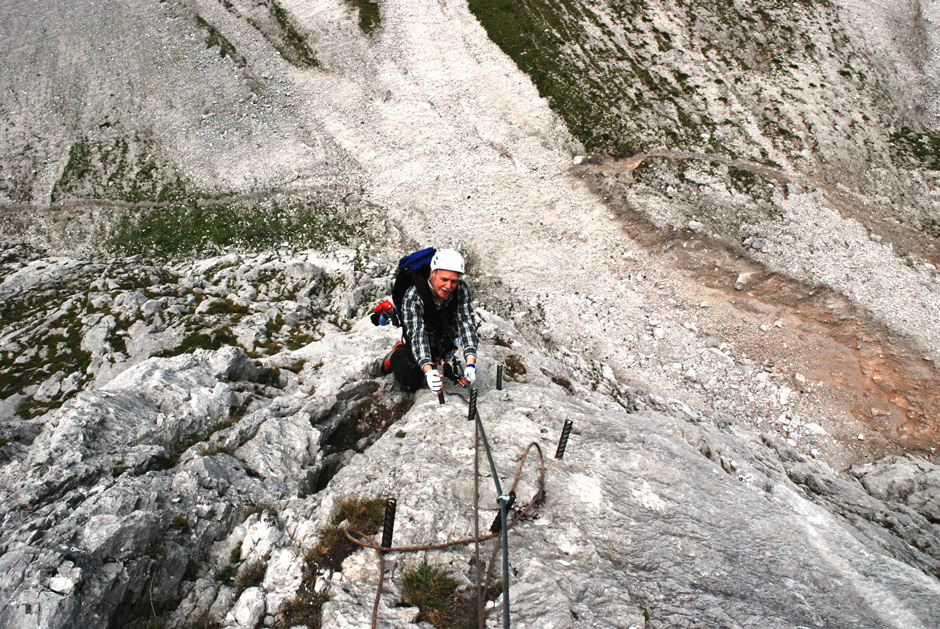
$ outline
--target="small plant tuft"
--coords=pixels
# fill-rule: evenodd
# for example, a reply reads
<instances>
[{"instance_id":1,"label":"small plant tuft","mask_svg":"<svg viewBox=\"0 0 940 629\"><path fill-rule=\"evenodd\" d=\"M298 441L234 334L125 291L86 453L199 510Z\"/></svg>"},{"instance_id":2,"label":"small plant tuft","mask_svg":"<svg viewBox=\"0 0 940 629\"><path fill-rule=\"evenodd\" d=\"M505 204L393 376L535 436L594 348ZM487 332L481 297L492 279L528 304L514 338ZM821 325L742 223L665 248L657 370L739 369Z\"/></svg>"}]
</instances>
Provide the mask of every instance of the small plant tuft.
<instances>
[{"instance_id":1,"label":"small plant tuft","mask_svg":"<svg viewBox=\"0 0 940 629\"><path fill-rule=\"evenodd\" d=\"M241 553L243 542L239 541L230 551L229 560L230 564L238 564L241 560Z\"/></svg>"},{"instance_id":2,"label":"small plant tuft","mask_svg":"<svg viewBox=\"0 0 940 629\"><path fill-rule=\"evenodd\" d=\"M270 504L262 503L253 505L247 508L245 512L244 519L246 519L252 515L267 513L271 515L272 517L277 518L278 514L277 508Z\"/></svg>"},{"instance_id":3,"label":"small plant tuft","mask_svg":"<svg viewBox=\"0 0 940 629\"><path fill-rule=\"evenodd\" d=\"M379 26L381 21L381 16L378 2L371 0L349 0L352 5L358 10L359 16L359 26L362 32L367 35L371 35Z\"/></svg>"},{"instance_id":4,"label":"small plant tuft","mask_svg":"<svg viewBox=\"0 0 940 629\"><path fill-rule=\"evenodd\" d=\"M509 355L504 362L506 367L505 374L506 377L513 378L526 373L526 368L517 355Z\"/></svg>"},{"instance_id":5,"label":"small plant tuft","mask_svg":"<svg viewBox=\"0 0 940 629\"><path fill-rule=\"evenodd\" d=\"M182 515L178 515L174 517L174 518L169 527L172 530L176 530L182 533L186 533L190 531L190 525L187 518Z\"/></svg>"},{"instance_id":6,"label":"small plant tuft","mask_svg":"<svg viewBox=\"0 0 940 629\"><path fill-rule=\"evenodd\" d=\"M198 579L202 569L202 563L199 561L191 558L187 563L183 576L183 581L194 581Z\"/></svg>"},{"instance_id":7,"label":"small plant tuft","mask_svg":"<svg viewBox=\"0 0 940 629\"><path fill-rule=\"evenodd\" d=\"M159 561L164 556L165 552L165 547L161 544L154 544L147 547L144 552L144 555L155 561Z\"/></svg>"},{"instance_id":8,"label":"small plant tuft","mask_svg":"<svg viewBox=\"0 0 940 629\"><path fill-rule=\"evenodd\" d=\"M272 38L272 42L282 57L290 63L301 68L309 68L318 67L319 63L306 41L305 37L300 31L287 11L274 0L267 0L266 4L271 15L281 32L279 38Z\"/></svg>"},{"instance_id":9,"label":"small plant tuft","mask_svg":"<svg viewBox=\"0 0 940 629\"><path fill-rule=\"evenodd\" d=\"M237 593L236 598L245 590L251 587L260 586L263 582L267 566L263 561L259 560L251 563L243 568L238 574L235 584Z\"/></svg>"},{"instance_id":10,"label":"small plant tuft","mask_svg":"<svg viewBox=\"0 0 940 629\"><path fill-rule=\"evenodd\" d=\"M234 577L236 576L237 568L235 565L229 564L218 570L214 573L213 578L220 583L227 586L232 586Z\"/></svg>"},{"instance_id":11,"label":"small plant tuft","mask_svg":"<svg viewBox=\"0 0 940 629\"><path fill-rule=\"evenodd\" d=\"M440 629L470 629L478 625L474 620L474 605L471 598L458 591L458 582L447 570L425 563L405 569L403 573L404 584L403 595L406 602L417 607L420 611L418 622L425 621Z\"/></svg>"},{"instance_id":12,"label":"small plant tuft","mask_svg":"<svg viewBox=\"0 0 940 629\"><path fill-rule=\"evenodd\" d=\"M274 629L289 629L300 625L305 626L309 629L321 629L321 620L322 606L328 598L325 593L317 593L304 591L302 585L302 590L295 599L284 602L278 612L277 618L274 624Z\"/></svg>"},{"instance_id":13,"label":"small plant tuft","mask_svg":"<svg viewBox=\"0 0 940 629\"><path fill-rule=\"evenodd\" d=\"M338 570L341 566L342 562L360 547L346 537L345 529L338 526L345 521L348 529L369 535L375 534L381 527L384 515L384 500L380 499L365 500L347 499L339 502L331 520L331 525L325 528L316 547L307 553L306 560L322 570Z\"/></svg>"},{"instance_id":14,"label":"small plant tuft","mask_svg":"<svg viewBox=\"0 0 940 629\"><path fill-rule=\"evenodd\" d=\"M385 501L381 499L344 499L338 503L330 520L331 524L323 531L318 545L306 553L302 583L298 589L296 598L283 604L274 625L275 629L286 629L301 624L305 625L310 629L320 629L322 606L327 599L326 592L315 592L316 580L328 569L337 570L345 559L361 547L348 539L339 525L346 521L348 528L369 535L375 535L382 525Z\"/></svg>"},{"instance_id":15,"label":"small plant tuft","mask_svg":"<svg viewBox=\"0 0 940 629\"><path fill-rule=\"evenodd\" d=\"M201 456L206 457L211 457L220 454L227 454L231 455L234 451L234 448L230 446L216 445L211 446L203 446L200 452Z\"/></svg>"},{"instance_id":16,"label":"small plant tuft","mask_svg":"<svg viewBox=\"0 0 940 629\"><path fill-rule=\"evenodd\" d=\"M164 350L155 354L156 357L171 357L183 354L191 353L198 349L218 350L223 346L237 345L237 339L231 329L227 326L222 326L210 333L196 332L185 337L182 343L175 348Z\"/></svg>"},{"instance_id":17,"label":"small plant tuft","mask_svg":"<svg viewBox=\"0 0 940 629\"><path fill-rule=\"evenodd\" d=\"M219 314L232 315L244 315L249 313L249 309L247 306L235 303L227 299L220 299L222 300L213 301L206 309L204 314L209 315Z\"/></svg>"},{"instance_id":18,"label":"small plant tuft","mask_svg":"<svg viewBox=\"0 0 940 629\"><path fill-rule=\"evenodd\" d=\"M300 358L288 364L283 366L282 369L295 373L299 373L303 368L306 363L306 359Z\"/></svg>"},{"instance_id":19,"label":"small plant tuft","mask_svg":"<svg viewBox=\"0 0 940 629\"><path fill-rule=\"evenodd\" d=\"M574 389L571 382L567 378L557 375L551 376L551 381L564 389L568 395L574 395Z\"/></svg>"}]
</instances>

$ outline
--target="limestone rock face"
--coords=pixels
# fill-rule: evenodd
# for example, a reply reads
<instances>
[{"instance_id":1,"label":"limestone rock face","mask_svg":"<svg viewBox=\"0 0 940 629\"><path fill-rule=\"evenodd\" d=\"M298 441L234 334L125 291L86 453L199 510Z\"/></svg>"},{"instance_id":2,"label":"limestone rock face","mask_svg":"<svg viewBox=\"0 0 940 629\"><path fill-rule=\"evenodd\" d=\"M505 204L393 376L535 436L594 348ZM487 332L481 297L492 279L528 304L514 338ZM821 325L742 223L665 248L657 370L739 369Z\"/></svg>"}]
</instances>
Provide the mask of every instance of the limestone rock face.
<instances>
[{"instance_id":1,"label":"limestone rock face","mask_svg":"<svg viewBox=\"0 0 940 629\"><path fill-rule=\"evenodd\" d=\"M851 472L871 494L882 500L906 505L935 524L940 523L940 468L927 462L912 456L897 457L891 456L880 460L873 464L853 468Z\"/></svg>"},{"instance_id":2,"label":"limestone rock face","mask_svg":"<svg viewBox=\"0 0 940 629\"><path fill-rule=\"evenodd\" d=\"M926 542L922 552L898 539L880 539L855 512L833 513L833 505L856 498L860 488L798 455L806 473L828 489L817 493L792 479L778 441L719 428L709 421L690 422L653 411L630 413L604 399L574 400L555 385L528 384L481 392L479 404L505 492L530 441L550 456L565 418L576 426L563 461L546 459L546 501L510 532L511 614L517 626L724 626L783 627L803 626L928 627L939 621L935 607L940 587L935 575L940 538L936 527L921 517L916 524ZM394 546L430 545L473 536L473 424L466 420L467 407L458 398L443 407L430 394L419 394L415 406L396 426L402 436L387 433L367 454L352 461L333 481L330 495L397 496L398 510ZM371 569L357 568L358 579L342 582L323 612L337 626L356 626L367 621L378 580L375 551L366 551ZM472 580L471 549L420 553ZM532 498L539 465L530 452L517 489L520 505ZM484 528L492 522L496 503L492 480L486 472L481 480ZM390 591L383 600L379 616L391 626L407 626L397 621L396 596ZM417 564L421 556L392 554L400 565ZM890 508L866 496L870 507Z\"/></svg>"},{"instance_id":3,"label":"limestone rock face","mask_svg":"<svg viewBox=\"0 0 940 629\"><path fill-rule=\"evenodd\" d=\"M107 626L118 609L141 595L145 581L155 581L156 600L167 601L180 583L192 545L210 543L233 515L232 504L216 503L219 492L233 485L246 492L258 484L252 479L234 478L237 466L232 458L206 465L198 455L180 459L193 435L206 432L227 420L237 397L226 374L235 371L244 354L230 347L213 354L205 351L169 359L157 359L127 370L101 390L83 392L52 413L43 431L31 445L28 456L3 468L4 527L2 533L5 601L1 616L8 626L62 626L73 623L91 626ZM187 525L169 529L175 517L184 518ZM48 570L57 575L50 581L38 575ZM46 602L49 589L59 594ZM201 502L205 522L197 515Z\"/></svg>"},{"instance_id":4,"label":"limestone rock face","mask_svg":"<svg viewBox=\"0 0 940 629\"><path fill-rule=\"evenodd\" d=\"M357 277L347 254L310 260L305 253L289 260L224 256L176 268L173 295L161 309L122 290L73 323L93 356L121 330L179 308L178 326L193 326L196 315L219 331L234 321L259 335L239 335L249 347L229 343L162 356L111 353L107 378L77 378L71 394L53 393L53 382L22 388L21 401L0 424L6 436L0 477L0 625L14 627L143 627L156 615L171 628L216 623L226 627L303 626L316 614L324 627L368 626L380 578L376 550L357 550L332 568L313 563L311 550L331 539L338 506L351 500L397 498L393 547L446 547L387 553L378 626L425 627L404 586L405 571L426 564L448 570L463 592L473 592L477 565L487 564L497 582L503 574L493 540L483 540L479 564L472 544L446 545L475 537L474 422L468 421L468 390L449 383L443 406L428 390L407 396L372 368L399 337L399 330L373 327L366 316L372 299L383 298L387 283ZM916 457L891 457L842 475L788 445L778 434L751 432L720 413L702 412L678 400L640 394L618 381L612 369L561 347L539 348L508 321L478 306L480 343L477 404L502 490L517 495L510 538L509 599L513 627L601 627L932 627L940 623L940 542L937 469ZM247 309L213 305L196 314L186 290L223 286L225 279L254 277L261 266L270 272ZM497 493L489 462L480 450L479 528L485 535L497 515ZM3 336L9 349L21 333L55 329L49 308ZM264 285L314 286L293 305L271 298ZM59 262L62 287L83 277L88 265ZM563 459L552 458L565 420L574 424ZM502 597L488 603L488 627L500 626ZM345 277L364 288L352 298L341 281L321 282L323 277ZM33 417L20 416L25 402L46 410ZM505 387L495 388L498 364L505 365ZM536 498L543 468L545 497L522 512Z\"/></svg>"},{"instance_id":5,"label":"limestone rock face","mask_svg":"<svg viewBox=\"0 0 940 629\"><path fill-rule=\"evenodd\" d=\"M324 441L356 412L364 397L380 389L376 381L364 377L366 354L377 354L387 337L372 335L354 346L346 365L330 364L320 379L323 361L314 364L286 349L265 363L247 355L245 348L224 345L216 350L199 349L167 357L148 357L153 350L130 351L131 355L112 353L116 329L144 329L164 347L176 348L171 334L144 323L165 311L135 290L88 302L104 312L63 318L60 294L76 291L103 267L66 260L51 262L41 259L34 265L21 260L20 271L5 275L3 286L12 304L48 282L58 288L46 310L34 308L2 334L7 350L26 334L55 336L57 316L86 353L108 359L86 363L88 371L107 364L107 378L77 378L75 390L63 393L61 374L38 387L27 385L20 397L50 410L24 421L21 401L4 419L0 541L3 574L0 578L0 625L22 627L131 625L159 609L178 618L181 626L210 617L254 627L260 615L272 615L296 590L304 551L284 547L284 531L271 513L313 491L322 470ZM268 256L247 260L237 256L197 262L177 276L164 270L152 273L157 279L178 278L179 294L164 287L182 329L196 324L190 290L225 284L225 277L251 277L260 290L266 285L253 273L262 265L279 287L293 286L326 309L334 304L321 283L327 272L308 260L277 261ZM289 337L321 335L326 356L346 342L336 326L326 326L326 337L304 313L305 306L295 301L284 310L262 302L269 313L258 319L267 345L275 348ZM200 315L221 326L245 310L214 307ZM257 586L235 589L240 571L259 573ZM11 382L23 382L25 360L6 365ZM129 260L122 273L130 275L147 268ZM333 272L348 273L348 268L324 259ZM260 590L269 560L273 567ZM265 327L269 317L283 323ZM281 312L294 312L292 322Z\"/></svg>"}]
</instances>

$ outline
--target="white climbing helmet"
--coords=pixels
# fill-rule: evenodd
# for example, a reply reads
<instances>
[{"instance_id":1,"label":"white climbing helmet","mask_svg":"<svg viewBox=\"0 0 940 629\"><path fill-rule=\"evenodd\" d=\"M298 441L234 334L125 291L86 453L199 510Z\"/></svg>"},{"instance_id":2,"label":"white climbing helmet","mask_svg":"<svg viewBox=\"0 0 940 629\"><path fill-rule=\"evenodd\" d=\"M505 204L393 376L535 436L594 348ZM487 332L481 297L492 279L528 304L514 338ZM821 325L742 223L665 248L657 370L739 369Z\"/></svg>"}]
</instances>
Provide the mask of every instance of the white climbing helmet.
<instances>
[{"instance_id":1,"label":"white climbing helmet","mask_svg":"<svg viewBox=\"0 0 940 629\"><path fill-rule=\"evenodd\" d=\"M450 249L443 249L436 252L431 261L430 267L432 271L439 270L448 270L463 274L465 267L464 259L456 250Z\"/></svg>"}]
</instances>

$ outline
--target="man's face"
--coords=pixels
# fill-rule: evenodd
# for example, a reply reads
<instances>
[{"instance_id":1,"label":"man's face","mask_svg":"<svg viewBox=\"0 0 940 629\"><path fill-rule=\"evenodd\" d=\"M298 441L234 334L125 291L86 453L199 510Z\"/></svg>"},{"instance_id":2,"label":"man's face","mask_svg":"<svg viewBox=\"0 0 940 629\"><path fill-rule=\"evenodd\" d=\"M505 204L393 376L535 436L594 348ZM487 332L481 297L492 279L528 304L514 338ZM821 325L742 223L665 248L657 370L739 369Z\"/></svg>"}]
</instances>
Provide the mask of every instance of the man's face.
<instances>
[{"instance_id":1,"label":"man's face","mask_svg":"<svg viewBox=\"0 0 940 629\"><path fill-rule=\"evenodd\" d=\"M445 300L451 296L454 290L456 290L457 283L461 276L458 272L440 269L430 272L429 281L433 296L439 301Z\"/></svg>"}]
</instances>

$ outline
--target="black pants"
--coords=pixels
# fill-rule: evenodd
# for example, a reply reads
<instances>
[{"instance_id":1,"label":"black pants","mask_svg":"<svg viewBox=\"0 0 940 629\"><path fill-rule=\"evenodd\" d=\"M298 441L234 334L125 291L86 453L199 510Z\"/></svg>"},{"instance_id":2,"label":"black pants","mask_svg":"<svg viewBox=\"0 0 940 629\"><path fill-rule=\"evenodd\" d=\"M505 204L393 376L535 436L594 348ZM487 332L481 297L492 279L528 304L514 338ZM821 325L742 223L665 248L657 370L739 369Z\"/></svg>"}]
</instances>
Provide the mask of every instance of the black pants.
<instances>
[{"instance_id":1,"label":"black pants","mask_svg":"<svg viewBox=\"0 0 940 629\"><path fill-rule=\"evenodd\" d=\"M424 384L426 379L424 374L414 358L410 349L407 344L401 343L393 352L389 359L391 370L402 389L406 391L414 392L421 388Z\"/></svg>"},{"instance_id":2,"label":"black pants","mask_svg":"<svg viewBox=\"0 0 940 629\"><path fill-rule=\"evenodd\" d=\"M404 391L415 392L424 386L426 381L425 375L415 360L411 351L406 344L402 343L396 347L389 359L390 369ZM456 359L452 357L449 361L444 363L440 368L442 375L454 381L459 380L459 375L454 371L455 367L459 371L460 366ZM434 358L436 364L444 359Z\"/></svg>"}]
</instances>

